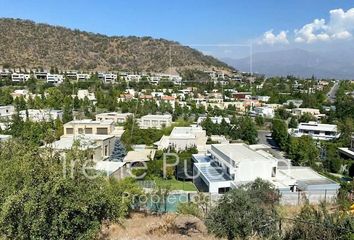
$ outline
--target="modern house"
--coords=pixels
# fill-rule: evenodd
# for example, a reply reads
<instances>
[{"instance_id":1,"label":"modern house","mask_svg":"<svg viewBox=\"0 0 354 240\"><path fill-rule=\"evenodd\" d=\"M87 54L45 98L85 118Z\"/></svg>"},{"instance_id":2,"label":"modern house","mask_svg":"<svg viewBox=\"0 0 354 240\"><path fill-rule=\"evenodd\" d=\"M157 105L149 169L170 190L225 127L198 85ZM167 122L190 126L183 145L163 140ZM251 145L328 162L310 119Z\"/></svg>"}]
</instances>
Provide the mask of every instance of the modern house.
<instances>
[{"instance_id":1,"label":"modern house","mask_svg":"<svg viewBox=\"0 0 354 240\"><path fill-rule=\"evenodd\" d=\"M19 115L24 121L29 120L36 122L42 122L40 121L48 122L53 121L59 118L61 120L63 115L63 111L62 110L42 109L28 109L26 110L21 110L19 113Z\"/></svg>"},{"instance_id":2,"label":"modern house","mask_svg":"<svg viewBox=\"0 0 354 240\"><path fill-rule=\"evenodd\" d=\"M179 151L187 149L187 148L196 147L200 150L206 149L205 148L207 140L206 131L201 128L203 127L195 126L189 127L174 127L170 135L171 136L164 136L157 142L155 144L159 150L164 149L168 149L170 148Z\"/></svg>"},{"instance_id":3,"label":"modern house","mask_svg":"<svg viewBox=\"0 0 354 240\"><path fill-rule=\"evenodd\" d=\"M153 128L162 129L160 128L171 126L172 122L172 116L168 114L164 115L146 115L140 118L140 126L142 129Z\"/></svg>"},{"instance_id":4,"label":"modern house","mask_svg":"<svg viewBox=\"0 0 354 240\"><path fill-rule=\"evenodd\" d=\"M226 123L230 124L230 119L225 117L219 116L213 116L215 117L210 117L210 120L215 124L221 124L222 120L224 119ZM197 120L197 124L199 125L208 118L206 117L199 117Z\"/></svg>"},{"instance_id":5,"label":"modern house","mask_svg":"<svg viewBox=\"0 0 354 240\"><path fill-rule=\"evenodd\" d=\"M252 112L257 116L261 116L265 118L273 118L275 113L274 109L270 107L255 107Z\"/></svg>"},{"instance_id":6,"label":"modern house","mask_svg":"<svg viewBox=\"0 0 354 240\"><path fill-rule=\"evenodd\" d=\"M6 106L0 106L0 119L7 120L11 119L13 114L15 114L15 107L12 105L8 105Z\"/></svg>"},{"instance_id":7,"label":"modern house","mask_svg":"<svg viewBox=\"0 0 354 240\"><path fill-rule=\"evenodd\" d=\"M306 135L310 136L314 139L319 140L332 140L338 138L340 135L337 129L337 125L329 124L321 124L314 122L310 122L306 123L301 123L299 124L297 129L289 129L289 133L293 136L296 137L300 137L304 135Z\"/></svg>"},{"instance_id":8,"label":"modern house","mask_svg":"<svg viewBox=\"0 0 354 240\"><path fill-rule=\"evenodd\" d=\"M125 122L129 116L133 116L133 113L126 113L108 112L110 113L105 113L97 114L96 117L96 121L103 121L110 120L116 123L121 124Z\"/></svg>"},{"instance_id":9,"label":"modern house","mask_svg":"<svg viewBox=\"0 0 354 240\"><path fill-rule=\"evenodd\" d=\"M195 179L196 186L213 193L223 193L235 187L235 184L240 184L253 181L258 178L269 180L275 179L277 170L277 166L278 160L273 157L262 150L255 151L245 144L241 143L237 143L235 144L213 144L206 154L194 154L193 156L194 164L193 175L199 177Z\"/></svg>"},{"instance_id":10,"label":"modern house","mask_svg":"<svg viewBox=\"0 0 354 240\"><path fill-rule=\"evenodd\" d=\"M82 120L74 120L65 124L64 125L64 136L68 136L85 134L102 135L108 135L113 134L115 128L114 127L114 123L112 120L100 121L96 121L89 119L84 119Z\"/></svg>"},{"instance_id":11,"label":"modern house","mask_svg":"<svg viewBox=\"0 0 354 240\"><path fill-rule=\"evenodd\" d=\"M348 158L354 159L354 136L353 134L351 141L351 146L348 148L339 148L339 153L343 156L347 157Z\"/></svg>"},{"instance_id":12,"label":"modern house","mask_svg":"<svg viewBox=\"0 0 354 240\"><path fill-rule=\"evenodd\" d=\"M332 200L336 197L338 189L341 188L339 184L317 173L309 167L301 167L291 166L290 161L283 159L276 159L264 149L256 145L247 145L240 142L235 144L213 144L206 154L195 154L192 156L194 163L193 172L194 182L199 190L217 194L226 192L232 189L251 182L258 178L269 181L279 190L282 196L281 202L288 204L299 204L300 199L304 196L312 203L318 203L324 200Z\"/></svg>"},{"instance_id":13,"label":"modern house","mask_svg":"<svg viewBox=\"0 0 354 240\"><path fill-rule=\"evenodd\" d=\"M88 74L79 73L75 76L77 77L77 81L84 81L88 80L91 76L92 75Z\"/></svg>"},{"instance_id":14,"label":"modern house","mask_svg":"<svg viewBox=\"0 0 354 240\"><path fill-rule=\"evenodd\" d=\"M104 135L87 134L83 135L78 135L64 136L59 140L52 143L46 145L46 146L55 150L59 152L65 156L66 152L70 150L75 144L79 144L79 149L84 150L89 150L90 155L89 158L95 162L106 160L110 157L113 151L116 138L112 135Z\"/></svg>"},{"instance_id":15,"label":"modern house","mask_svg":"<svg viewBox=\"0 0 354 240\"><path fill-rule=\"evenodd\" d=\"M309 108L294 108L290 110L293 116L295 116L299 117L305 114L309 114L313 116L317 119L319 119L324 116L325 116L325 114L321 114L319 109Z\"/></svg>"}]
</instances>

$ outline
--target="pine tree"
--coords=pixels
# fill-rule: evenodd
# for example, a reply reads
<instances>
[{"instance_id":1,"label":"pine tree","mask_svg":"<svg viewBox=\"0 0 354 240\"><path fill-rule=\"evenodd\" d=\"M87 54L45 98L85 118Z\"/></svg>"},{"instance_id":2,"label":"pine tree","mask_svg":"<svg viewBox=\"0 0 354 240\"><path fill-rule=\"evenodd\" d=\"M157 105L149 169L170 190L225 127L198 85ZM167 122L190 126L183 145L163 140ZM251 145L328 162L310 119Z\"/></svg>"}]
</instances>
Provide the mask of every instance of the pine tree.
<instances>
[{"instance_id":1,"label":"pine tree","mask_svg":"<svg viewBox=\"0 0 354 240\"><path fill-rule=\"evenodd\" d=\"M126 152L125 148L119 139L118 138L115 142L114 148L112 154L110 158L111 161L122 162L125 156L127 155Z\"/></svg>"}]
</instances>

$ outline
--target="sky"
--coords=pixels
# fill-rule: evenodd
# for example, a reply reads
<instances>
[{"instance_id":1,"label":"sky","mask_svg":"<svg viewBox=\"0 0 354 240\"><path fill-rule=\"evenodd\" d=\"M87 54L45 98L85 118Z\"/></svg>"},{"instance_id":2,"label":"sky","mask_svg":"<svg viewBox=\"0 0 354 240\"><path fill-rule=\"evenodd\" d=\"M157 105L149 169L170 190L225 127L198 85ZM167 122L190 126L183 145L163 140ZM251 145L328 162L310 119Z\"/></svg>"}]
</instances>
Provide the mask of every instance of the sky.
<instances>
[{"instance_id":1,"label":"sky","mask_svg":"<svg viewBox=\"0 0 354 240\"><path fill-rule=\"evenodd\" d=\"M324 49L329 45L333 48L339 46L351 45L354 34L354 1L344 0L207 0L112 0L62 0L58 1L50 0L0 0L0 17L28 19L38 22L61 26L109 35L138 36L151 36L155 38L164 38L197 48L205 53L221 57L239 58L250 54L250 42L254 51L262 51L298 47L306 49Z\"/></svg>"}]
</instances>

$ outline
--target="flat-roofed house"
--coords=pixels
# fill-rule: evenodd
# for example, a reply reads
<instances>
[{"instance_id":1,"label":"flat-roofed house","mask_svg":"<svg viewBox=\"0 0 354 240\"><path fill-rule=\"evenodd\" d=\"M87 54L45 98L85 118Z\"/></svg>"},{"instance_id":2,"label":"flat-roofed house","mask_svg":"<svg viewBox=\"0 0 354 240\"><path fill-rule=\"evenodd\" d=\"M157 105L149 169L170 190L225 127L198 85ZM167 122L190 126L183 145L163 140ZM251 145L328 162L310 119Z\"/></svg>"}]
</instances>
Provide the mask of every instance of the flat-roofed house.
<instances>
[{"instance_id":1,"label":"flat-roofed house","mask_svg":"<svg viewBox=\"0 0 354 240\"><path fill-rule=\"evenodd\" d=\"M250 148L246 144L238 143L236 144L212 144L206 155L197 154L193 155L194 165L194 177L199 173L200 178L195 180L196 185L202 185L207 188L207 192L218 193L222 193L227 191L234 187L235 184L253 181L258 178L261 178L267 180L271 180L276 177L277 165L278 161L270 155L268 155L262 150L256 151Z\"/></svg>"},{"instance_id":2,"label":"flat-roofed house","mask_svg":"<svg viewBox=\"0 0 354 240\"><path fill-rule=\"evenodd\" d=\"M205 149L205 147L207 140L206 131L201 128L203 127L195 126L189 127L174 127L170 135L171 136L164 136L157 142L155 144L159 150L171 148L180 151L185 150L192 147L197 147L197 149L201 150Z\"/></svg>"},{"instance_id":3,"label":"flat-roofed house","mask_svg":"<svg viewBox=\"0 0 354 240\"><path fill-rule=\"evenodd\" d=\"M88 80L91 76L92 75L88 74L78 73L76 77L77 77L77 81L84 81Z\"/></svg>"},{"instance_id":4,"label":"flat-roofed house","mask_svg":"<svg viewBox=\"0 0 354 240\"><path fill-rule=\"evenodd\" d=\"M42 109L28 109L26 110L21 110L19 113L19 115L24 121L29 120L36 122L42 122L40 121L48 122L53 121L59 118L61 120L62 120L63 112L62 110Z\"/></svg>"},{"instance_id":5,"label":"flat-roofed house","mask_svg":"<svg viewBox=\"0 0 354 240\"><path fill-rule=\"evenodd\" d=\"M13 73L11 76L11 80L14 82L23 82L27 81L30 77L30 75L29 74L17 73Z\"/></svg>"},{"instance_id":6,"label":"flat-roofed house","mask_svg":"<svg viewBox=\"0 0 354 240\"><path fill-rule=\"evenodd\" d=\"M337 125L329 124L322 124L314 122L310 122L306 123L301 123L299 124L297 129L289 129L289 133L295 137L300 137L304 135L310 136L314 139L319 140L331 140L339 138L340 135L337 129Z\"/></svg>"},{"instance_id":7,"label":"flat-roofed house","mask_svg":"<svg viewBox=\"0 0 354 240\"><path fill-rule=\"evenodd\" d=\"M313 116L318 119L319 119L324 116L325 116L325 114L321 114L319 109L309 108L293 108L291 111L292 115L300 117L301 116L305 114L309 114Z\"/></svg>"},{"instance_id":8,"label":"flat-roofed house","mask_svg":"<svg viewBox=\"0 0 354 240\"><path fill-rule=\"evenodd\" d=\"M140 118L140 127L144 129L150 128L154 128L161 129L161 128L171 126L172 122L172 116L168 114L164 115L146 115Z\"/></svg>"},{"instance_id":9,"label":"flat-roofed house","mask_svg":"<svg viewBox=\"0 0 354 240\"><path fill-rule=\"evenodd\" d=\"M97 114L96 116L96 120L99 121L111 120L115 122L116 123L121 124L125 122L129 116L133 116L133 113L125 113L109 112L110 113L105 113Z\"/></svg>"},{"instance_id":10,"label":"flat-roofed house","mask_svg":"<svg viewBox=\"0 0 354 240\"><path fill-rule=\"evenodd\" d=\"M63 82L64 78L64 76L59 74L47 74L47 83L55 84L59 84Z\"/></svg>"},{"instance_id":11,"label":"flat-roofed house","mask_svg":"<svg viewBox=\"0 0 354 240\"><path fill-rule=\"evenodd\" d=\"M116 138L112 135L104 135L87 134L81 135L62 136L60 140L54 142L46 145L46 147L49 147L59 152L65 156L66 152L72 148L76 142L79 144L79 149L84 150L89 150L90 154L89 158L95 162L106 160L110 157L113 151Z\"/></svg>"},{"instance_id":12,"label":"flat-roofed house","mask_svg":"<svg viewBox=\"0 0 354 240\"><path fill-rule=\"evenodd\" d=\"M115 128L114 127L114 123L112 120L98 121L93 120L89 119L85 119L81 120L74 120L64 124L64 136L78 135L83 134L105 135L108 135L113 134Z\"/></svg>"},{"instance_id":13,"label":"flat-roofed house","mask_svg":"<svg viewBox=\"0 0 354 240\"><path fill-rule=\"evenodd\" d=\"M98 73L98 78L102 80L105 83L114 83L117 79L117 75L112 73Z\"/></svg>"},{"instance_id":14,"label":"flat-roofed house","mask_svg":"<svg viewBox=\"0 0 354 240\"><path fill-rule=\"evenodd\" d=\"M11 119L13 114L15 114L15 107L12 105L8 105L4 106L0 106L0 119L6 120L10 120Z\"/></svg>"},{"instance_id":15,"label":"flat-roofed house","mask_svg":"<svg viewBox=\"0 0 354 240\"><path fill-rule=\"evenodd\" d=\"M342 156L352 158L350 159L354 159L354 136L353 134L351 141L351 146L347 148L339 148L339 151Z\"/></svg>"}]
</instances>

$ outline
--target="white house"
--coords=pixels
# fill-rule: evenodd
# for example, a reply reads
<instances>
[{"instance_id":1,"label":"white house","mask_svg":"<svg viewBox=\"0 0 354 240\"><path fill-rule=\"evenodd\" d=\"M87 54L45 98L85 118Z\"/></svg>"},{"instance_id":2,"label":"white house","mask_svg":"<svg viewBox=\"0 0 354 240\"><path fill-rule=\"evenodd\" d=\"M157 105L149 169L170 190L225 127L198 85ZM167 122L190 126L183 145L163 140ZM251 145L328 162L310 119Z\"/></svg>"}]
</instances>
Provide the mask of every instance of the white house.
<instances>
[{"instance_id":1,"label":"white house","mask_svg":"<svg viewBox=\"0 0 354 240\"><path fill-rule=\"evenodd\" d=\"M100 121L96 121L89 119L84 119L82 120L74 120L65 124L64 125L64 136L66 136L88 134L93 135L91 134L98 135L113 135L114 130L115 130L114 126L114 122L111 120Z\"/></svg>"},{"instance_id":2,"label":"white house","mask_svg":"<svg viewBox=\"0 0 354 240\"><path fill-rule=\"evenodd\" d=\"M13 137L10 135L4 135L0 134L0 142L4 142L9 140Z\"/></svg>"},{"instance_id":3,"label":"white house","mask_svg":"<svg viewBox=\"0 0 354 240\"><path fill-rule=\"evenodd\" d=\"M113 151L116 138L112 135L105 135L85 134L87 135L65 136L61 137L61 139L52 143L46 145L46 147L49 147L59 152L64 155L67 151L71 149L75 143L75 142L79 143L79 148L83 150L90 150L90 158L95 162L106 160L110 157Z\"/></svg>"},{"instance_id":4,"label":"white house","mask_svg":"<svg viewBox=\"0 0 354 240\"><path fill-rule=\"evenodd\" d=\"M150 128L154 128L161 129L162 127L166 127L171 126L172 122L172 116L168 114L164 115L146 115L140 118L140 127L143 129Z\"/></svg>"},{"instance_id":5,"label":"white house","mask_svg":"<svg viewBox=\"0 0 354 240\"><path fill-rule=\"evenodd\" d=\"M273 118L275 113L273 108L269 107L255 107L253 110L255 115L260 116L267 118Z\"/></svg>"},{"instance_id":6,"label":"white house","mask_svg":"<svg viewBox=\"0 0 354 240\"><path fill-rule=\"evenodd\" d=\"M121 124L125 122L129 116L133 116L133 113L123 113L111 112L109 113L105 113L97 114L96 117L96 121L103 121L110 120L115 122L116 123Z\"/></svg>"},{"instance_id":7,"label":"white house","mask_svg":"<svg viewBox=\"0 0 354 240\"><path fill-rule=\"evenodd\" d=\"M170 135L171 136L164 136L157 142L155 144L159 150L164 149L172 148L178 151L184 150L191 147L196 147L200 150L206 149L205 148L205 147L207 140L206 131L201 128L203 127L194 126L190 126L192 127L174 127Z\"/></svg>"},{"instance_id":8,"label":"white house","mask_svg":"<svg viewBox=\"0 0 354 240\"><path fill-rule=\"evenodd\" d=\"M217 193L223 193L235 187L235 184L238 184L253 181L257 178L261 178L267 180L275 179L277 170L277 166L278 160L261 150L256 151L250 148L246 144L240 143L234 144L212 144L206 155L197 154L193 155L194 164L193 175L199 177L194 180L197 186L206 186L208 192Z\"/></svg>"},{"instance_id":9,"label":"white house","mask_svg":"<svg viewBox=\"0 0 354 240\"><path fill-rule=\"evenodd\" d=\"M221 124L222 120L224 119L226 123L230 124L230 119L226 117L218 116L213 116L215 117L210 117L211 121L215 124ZM197 121L198 126L199 125L208 118L206 117L199 117Z\"/></svg>"},{"instance_id":10,"label":"white house","mask_svg":"<svg viewBox=\"0 0 354 240\"><path fill-rule=\"evenodd\" d=\"M11 73L11 78L13 82L23 82L27 81L30 77L30 75L28 74L17 73L13 73L12 75Z\"/></svg>"},{"instance_id":11,"label":"white house","mask_svg":"<svg viewBox=\"0 0 354 240\"><path fill-rule=\"evenodd\" d=\"M321 124L314 122L310 122L308 123L301 123L299 124L297 129L289 129L289 133L295 137L300 137L304 135L308 135L317 140L332 140L338 138L340 135L337 129L337 125L329 124Z\"/></svg>"},{"instance_id":12,"label":"white house","mask_svg":"<svg viewBox=\"0 0 354 240\"><path fill-rule=\"evenodd\" d=\"M309 114L313 116L318 119L319 119L324 116L325 116L325 114L321 114L319 109L309 108L293 108L291 111L292 115L297 116L301 116L305 114Z\"/></svg>"},{"instance_id":13,"label":"white house","mask_svg":"<svg viewBox=\"0 0 354 240\"><path fill-rule=\"evenodd\" d=\"M299 204L299 200L303 193L311 203L318 203L324 200L332 200L337 194L338 189L340 188L339 184L317 173L309 167L301 167L291 166L290 162L286 160L280 160L275 158L264 150L255 145L247 145L240 143L235 144L213 144L207 154L194 154L192 157L194 162L193 173L195 185L201 190L213 193L224 193L231 189L253 181L258 178L271 182L281 193L281 202L287 204Z\"/></svg>"},{"instance_id":14,"label":"white house","mask_svg":"<svg viewBox=\"0 0 354 240\"><path fill-rule=\"evenodd\" d=\"M11 119L13 114L15 114L15 107L12 105L9 105L5 106L0 106L0 119L4 119L7 120Z\"/></svg>"},{"instance_id":15,"label":"white house","mask_svg":"<svg viewBox=\"0 0 354 240\"><path fill-rule=\"evenodd\" d=\"M28 119L35 122L39 122L43 121L47 122L58 119L58 117L61 121L63 115L63 111L62 110L42 109L29 109L27 110L23 110L19 112L19 116L25 121Z\"/></svg>"}]
</instances>

